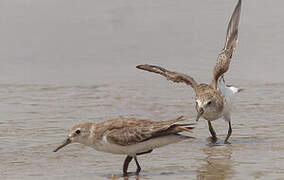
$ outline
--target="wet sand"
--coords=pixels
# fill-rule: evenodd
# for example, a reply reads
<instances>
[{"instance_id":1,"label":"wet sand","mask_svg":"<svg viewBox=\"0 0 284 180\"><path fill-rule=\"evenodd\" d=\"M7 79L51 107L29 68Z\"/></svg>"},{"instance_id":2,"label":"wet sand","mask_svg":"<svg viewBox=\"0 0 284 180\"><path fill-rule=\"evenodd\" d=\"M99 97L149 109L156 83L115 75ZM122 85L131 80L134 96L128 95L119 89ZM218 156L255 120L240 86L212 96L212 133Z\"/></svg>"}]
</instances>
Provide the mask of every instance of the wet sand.
<instances>
[{"instance_id":1,"label":"wet sand","mask_svg":"<svg viewBox=\"0 0 284 180\"><path fill-rule=\"evenodd\" d=\"M65 137L68 131L74 124L85 121L98 122L122 116L164 120L186 115L189 123L195 121L194 96L193 90L185 85L172 83L159 76L135 69L136 64L152 63L163 66L176 71L190 74L199 82L209 82L216 57L223 44L227 22L235 5L234 1L181 1L177 2L167 1L144 2L136 1L108 2L86 1L85 4L73 1L2 1L1 19L0 66L0 175L2 179L122 179L122 165L125 157L99 152L79 144L73 144L56 153L51 152ZM281 37L284 29L283 18L283 1L271 2L251 0L244 1L240 25L240 40L229 71L225 76L228 83L246 89L235 97L234 110L232 114L232 123L233 133L230 139L231 145L212 146L207 140L209 133L207 124L203 119L198 122L194 131L195 140L182 142L155 150L150 154L139 157L142 170L139 177L132 176L128 179L284 179L284 146L283 142L284 132L284 79L281 75L284 66ZM213 123L220 141L224 140L228 126L221 118ZM134 170L136 165L130 164L130 170Z\"/></svg>"}]
</instances>

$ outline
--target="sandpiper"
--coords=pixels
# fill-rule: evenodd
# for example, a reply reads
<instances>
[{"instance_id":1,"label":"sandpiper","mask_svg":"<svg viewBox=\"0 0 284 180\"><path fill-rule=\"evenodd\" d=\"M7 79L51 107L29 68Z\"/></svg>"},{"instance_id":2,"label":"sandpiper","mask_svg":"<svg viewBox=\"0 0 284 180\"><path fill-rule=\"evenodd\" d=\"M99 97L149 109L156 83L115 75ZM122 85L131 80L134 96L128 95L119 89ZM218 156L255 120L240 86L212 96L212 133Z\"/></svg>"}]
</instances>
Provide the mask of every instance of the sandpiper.
<instances>
[{"instance_id":1,"label":"sandpiper","mask_svg":"<svg viewBox=\"0 0 284 180\"><path fill-rule=\"evenodd\" d=\"M202 116L206 120L208 121L209 130L212 136L212 140L215 141L217 140L216 134L212 126L211 121L218 119L222 117L229 123L229 128L227 136L224 143L228 143L228 140L232 132L231 123L231 117L230 113L231 107L231 99L234 94L240 91L238 88L226 85L224 79L224 73L228 71L232 55L236 47L238 38L238 28L240 16L241 8L241 0L239 0L235 8L228 25L224 48L218 56L213 72L213 79L210 84L199 84L191 77L187 75L175 72L170 71L158 66L147 65L140 65L136 68L159 74L166 77L167 79L177 83L182 82L187 84L191 86L194 90L196 95L195 99L196 103L197 116L196 121Z\"/></svg>"},{"instance_id":2,"label":"sandpiper","mask_svg":"<svg viewBox=\"0 0 284 180\"><path fill-rule=\"evenodd\" d=\"M192 139L194 137L178 134L184 131L191 133L192 125L194 124L177 124L177 122L185 120L183 116L181 116L173 120L163 121L157 122L149 120L141 120L133 118L119 118L98 123L81 123L74 126L71 130L65 141L54 150L55 152L67 145L75 142L80 143L93 148L96 150L116 154L123 154L127 155L123 167L123 175L128 175L127 168L133 157L137 166L136 174L140 174L141 168L136 157L139 155L150 153L156 148L188 139Z\"/></svg>"}]
</instances>

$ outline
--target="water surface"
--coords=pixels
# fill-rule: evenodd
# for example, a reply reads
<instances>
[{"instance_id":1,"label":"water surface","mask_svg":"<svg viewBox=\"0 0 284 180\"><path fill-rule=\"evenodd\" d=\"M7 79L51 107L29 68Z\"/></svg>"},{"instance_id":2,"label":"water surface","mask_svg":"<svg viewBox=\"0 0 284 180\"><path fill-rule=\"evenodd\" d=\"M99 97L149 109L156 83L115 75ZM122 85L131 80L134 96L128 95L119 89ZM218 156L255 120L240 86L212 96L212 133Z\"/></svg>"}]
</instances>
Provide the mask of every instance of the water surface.
<instances>
[{"instance_id":1,"label":"water surface","mask_svg":"<svg viewBox=\"0 0 284 180\"><path fill-rule=\"evenodd\" d=\"M51 152L65 137L68 131L74 124L86 121L99 122L121 116L163 120L171 119L183 115L188 116L188 122L193 122L195 117L193 90L185 85L172 83L159 76L135 69L135 65L147 63L162 65L170 69L190 74L199 82L210 82L212 69L217 55L223 44L226 26L235 5L236 1L176 1L162 0L147 2L134 0L112 1L82 1L65 0L59 1L15 0L13 1L1 1L0 17L0 102L0 175L2 179L123 179L121 175L124 156L102 153L79 144L72 144L56 153ZM143 170L139 177L130 177L130 179L283 179L284 173L284 114L284 79L281 75L284 64L282 54L284 25L283 20L284 15L283 8L284 2L279 0L272 3L264 0L249 0L243 2L243 6L240 27L239 45L233 58L230 70L226 76L228 83L246 89L235 97L235 106L232 116L233 133L230 139L231 145L210 146L206 139L209 135L206 122L202 120L198 122L194 131L195 140L183 142L155 150L150 154L138 157ZM229 125L221 119L213 123L220 141L224 139ZM133 162L129 170L136 170Z\"/></svg>"}]
</instances>

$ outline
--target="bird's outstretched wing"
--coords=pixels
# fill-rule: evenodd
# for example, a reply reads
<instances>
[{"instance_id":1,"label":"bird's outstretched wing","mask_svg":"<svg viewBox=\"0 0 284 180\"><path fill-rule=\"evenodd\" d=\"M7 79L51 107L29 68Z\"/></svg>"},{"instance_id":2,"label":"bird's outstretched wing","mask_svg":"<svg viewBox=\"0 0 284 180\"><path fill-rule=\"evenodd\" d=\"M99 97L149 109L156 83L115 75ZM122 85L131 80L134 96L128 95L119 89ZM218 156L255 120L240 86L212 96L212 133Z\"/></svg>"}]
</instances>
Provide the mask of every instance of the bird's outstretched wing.
<instances>
[{"instance_id":1,"label":"bird's outstretched wing","mask_svg":"<svg viewBox=\"0 0 284 180\"><path fill-rule=\"evenodd\" d=\"M157 66L145 64L146 65L140 65L136 66L136 68L144 70L155 73L159 74L167 78L169 80L178 83L182 82L188 84L186 85L190 85L195 91L197 85L198 85L196 81L191 77L187 75L175 72L172 72L164 68Z\"/></svg>"},{"instance_id":2,"label":"bird's outstretched wing","mask_svg":"<svg viewBox=\"0 0 284 180\"><path fill-rule=\"evenodd\" d=\"M240 18L241 8L241 0L239 0L231 17L230 21L228 25L227 31L224 48L223 48L222 52L218 55L217 59L216 64L213 71L213 79L211 83L211 86L215 89L217 89L218 78L223 74L228 71L232 55L236 47L238 39L238 27Z\"/></svg>"},{"instance_id":3,"label":"bird's outstretched wing","mask_svg":"<svg viewBox=\"0 0 284 180\"><path fill-rule=\"evenodd\" d=\"M109 142L123 146L125 146L130 145L149 140L149 139L168 135L172 134L176 134L180 132L185 131L191 132L190 129L193 129L192 124L174 124L177 122L182 121L184 120L183 116L180 117L174 120L157 122L152 121L148 120L134 120L132 119L128 126L122 126L114 127L111 129L105 132L105 135L104 135Z\"/></svg>"}]
</instances>

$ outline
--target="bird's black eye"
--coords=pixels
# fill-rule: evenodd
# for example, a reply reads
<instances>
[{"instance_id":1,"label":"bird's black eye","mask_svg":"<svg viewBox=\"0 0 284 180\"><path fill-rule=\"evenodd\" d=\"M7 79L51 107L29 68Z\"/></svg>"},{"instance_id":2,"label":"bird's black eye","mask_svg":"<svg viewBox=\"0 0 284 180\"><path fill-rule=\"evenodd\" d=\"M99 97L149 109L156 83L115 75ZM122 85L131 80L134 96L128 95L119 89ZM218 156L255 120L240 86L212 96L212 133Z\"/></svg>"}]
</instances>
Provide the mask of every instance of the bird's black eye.
<instances>
[{"instance_id":1,"label":"bird's black eye","mask_svg":"<svg viewBox=\"0 0 284 180\"><path fill-rule=\"evenodd\" d=\"M82 132L80 130L76 130L75 134L76 133L78 135Z\"/></svg>"},{"instance_id":2,"label":"bird's black eye","mask_svg":"<svg viewBox=\"0 0 284 180\"><path fill-rule=\"evenodd\" d=\"M212 102L210 101L206 104L210 105Z\"/></svg>"}]
</instances>

